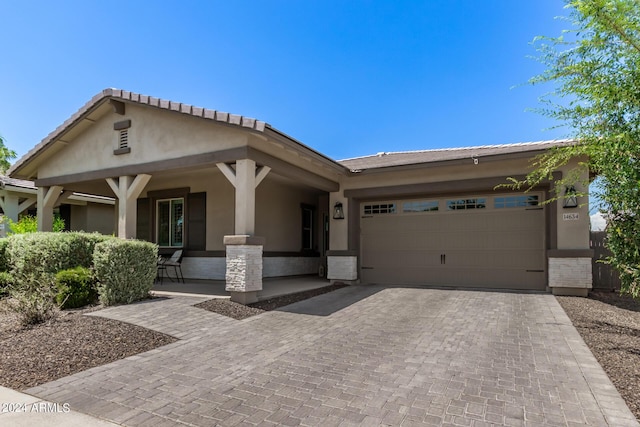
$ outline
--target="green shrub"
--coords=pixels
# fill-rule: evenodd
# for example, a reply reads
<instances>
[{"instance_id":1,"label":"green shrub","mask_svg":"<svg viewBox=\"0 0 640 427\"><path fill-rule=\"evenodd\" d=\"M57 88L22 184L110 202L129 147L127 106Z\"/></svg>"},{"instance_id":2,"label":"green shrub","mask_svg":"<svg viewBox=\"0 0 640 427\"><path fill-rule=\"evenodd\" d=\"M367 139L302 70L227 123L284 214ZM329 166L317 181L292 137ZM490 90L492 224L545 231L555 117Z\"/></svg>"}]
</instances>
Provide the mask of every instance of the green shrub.
<instances>
[{"instance_id":1,"label":"green shrub","mask_svg":"<svg viewBox=\"0 0 640 427\"><path fill-rule=\"evenodd\" d=\"M7 253L10 267L19 282L23 276L34 275L53 286L54 276L59 271L79 266L87 268L92 267L93 253L96 244L102 241L113 238L95 233L62 233L38 232L32 233L11 235L8 239Z\"/></svg>"},{"instance_id":2,"label":"green shrub","mask_svg":"<svg viewBox=\"0 0 640 427\"><path fill-rule=\"evenodd\" d=\"M79 266L87 268L92 267L93 253L96 244L112 237L86 233L66 233L36 232L38 233L15 234L8 237L8 243L6 253L13 280L9 293L12 298L9 306L21 319L23 324L30 324L43 321L54 315L56 307L55 296L57 292L55 284L55 276L57 272Z\"/></svg>"},{"instance_id":3,"label":"green shrub","mask_svg":"<svg viewBox=\"0 0 640 427\"><path fill-rule=\"evenodd\" d=\"M7 251L6 251L8 244L9 243L7 238L0 238L0 272L4 272L9 271L9 265L7 256Z\"/></svg>"},{"instance_id":4,"label":"green shrub","mask_svg":"<svg viewBox=\"0 0 640 427\"><path fill-rule=\"evenodd\" d=\"M6 222L8 226L8 234L18 234L33 233L37 232L37 217L32 215L26 215L19 218L18 222L15 222L9 218L7 218ZM53 232L61 232L65 230L65 221L61 216L56 214L54 217L52 227Z\"/></svg>"},{"instance_id":5,"label":"green shrub","mask_svg":"<svg viewBox=\"0 0 640 427\"><path fill-rule=\"evenodd\" d=\"M122 303L130 303L147 297L156 276L158 250L157 245L147 242L132 240L111 239L95 245L94 255L93 259L96 276L98 280L98 292L100 302L105 305L110 305Z\"/></svg>"},{"instance_id":6,"label":"green shrub","mask_svg":"<svg viewBox=\"0 0 640 427\"><path fill-rule=\"evenodd\" d=\"M8 294L9 293L9 289L13 282L13 275L10 273L5 271L1 271L0 274L0 297L1 297Z\"/></svg>"},{"instance_id":7,"label":"green shrub","mask_svg":"<svg viewBox=\"0 0 640 427\"><path fill-rule=\"evenodd\" d=\"M9 294L12 298L9 301L9 308L17 314L22 324L27 325L43 322L54 316L56 312L56 308L54 300L54 293L52 287L49 285L42 286L42 282L38 276L31 274L22 277L16 280L9 289Z\"/></svg>"},{"instance_id":8,"label":"green shrub","mask_svg":"<svg viewBox=\"0 0 640 427\"><path fill-rule=\"evenodd\" d=\"M82 267L64 270L58 272L55 278L57 293L55 298L59 307L63 309L82 307L96 301L97 299L96 281L92 271L90 269Z\"/></svg>"}]
</instances>

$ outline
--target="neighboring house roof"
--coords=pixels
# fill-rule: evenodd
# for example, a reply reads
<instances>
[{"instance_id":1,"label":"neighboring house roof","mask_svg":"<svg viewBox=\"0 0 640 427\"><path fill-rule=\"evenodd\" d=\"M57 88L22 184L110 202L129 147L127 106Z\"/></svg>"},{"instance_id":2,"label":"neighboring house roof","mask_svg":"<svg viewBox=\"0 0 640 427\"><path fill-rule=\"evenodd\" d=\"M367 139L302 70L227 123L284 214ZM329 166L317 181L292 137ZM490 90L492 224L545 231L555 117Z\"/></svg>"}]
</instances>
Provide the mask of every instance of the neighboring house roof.
<instances>
[{"instance_id":1,"label":"neighboring house roof","mask_svg":"<svg viewBox=\"0 0 640 427\"><path fill-rule=\"evenodd\" d=\"M37 188L33 181L11 178L4 175L0 175L0 190L7 190L17 192L19 193L23 191L29 194L36 194ZM70 197L71 200L84 201L105 204L115 204L115 198L74 192Z\"/></svg>"},{"instance_id":2,"label":"neighboring house roof","mask_svg":"<svg viewBox=\"0 0 640 427\"><path fill-rule=\"evenodd\" d=\"M0 188L4 189L5 187L9 186L28 189L33 190L37 189L33 181L17 179L8 177L9 176L0 175Z\"/></svg>"},{"instance_id":3,"label":"neighboring house roof","mask_svg":"<svg viewBox=\"0 0 640 427\"><path fill-rule=\"evenodd\" d=\"M422 150L399 152L383 152L372 155L340 160L339 163L347 167L353 172L364 170L431 163L465 159L481 161L483 157L524 153L529 155L533 152L540 152L554 147L570 145L576 142L572 140L553 140L545 141L499 145L491 145L454 148Z\"/></svg>"}]
</instances>

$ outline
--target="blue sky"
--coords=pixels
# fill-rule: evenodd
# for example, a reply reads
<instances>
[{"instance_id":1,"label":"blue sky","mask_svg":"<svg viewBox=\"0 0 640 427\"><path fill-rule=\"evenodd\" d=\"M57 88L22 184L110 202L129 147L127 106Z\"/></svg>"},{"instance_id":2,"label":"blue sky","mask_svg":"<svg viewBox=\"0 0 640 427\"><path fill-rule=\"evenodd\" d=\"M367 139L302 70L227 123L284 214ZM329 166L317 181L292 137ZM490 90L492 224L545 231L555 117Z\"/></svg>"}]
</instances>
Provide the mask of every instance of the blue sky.
<instances>
[{"instance_id":1,"label":"blue sky","mask_svg":"<svg viewBox=\"0 0 640 427\"><path fill-rule=\"evenodd\" d=\"M537 35L558 36L567 23L553 18L567 13L562 0L538 0L310 1L117 1L18 1L0 3L0 55L0 132L9 147L23 155L98 92L110 86L190 104L258 118L336 160L380 152L534 141L567 136L568 129L545 130L555 124L528 109L539 107L538 97L552 88L521 85L544 68L528 57L536 53L529 43Z\"/></svg>"}]
</instances>

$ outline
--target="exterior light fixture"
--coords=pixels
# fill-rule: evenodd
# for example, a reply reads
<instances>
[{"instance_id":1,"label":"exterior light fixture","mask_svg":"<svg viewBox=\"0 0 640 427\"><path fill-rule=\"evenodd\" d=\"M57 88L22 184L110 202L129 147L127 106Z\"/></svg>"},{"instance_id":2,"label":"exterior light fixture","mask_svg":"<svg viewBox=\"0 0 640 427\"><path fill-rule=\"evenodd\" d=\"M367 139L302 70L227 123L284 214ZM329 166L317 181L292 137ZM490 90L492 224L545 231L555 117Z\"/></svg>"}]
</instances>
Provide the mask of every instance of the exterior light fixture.
<instances>
[{"instance_id":1,"label":"exterior light fixture","mask_svg":"<svg viewBox=\"0 0 640 427\"><path fill-rule=\"evenodd\" d=\"M577 192L574 186L566 186L565 189L564 199L563 206L565 208L574 208L578 207Z\"/></svg>"},{"instance_id":2,"label":"exterior light fixture","mask_svg":"<svg viewBox=\"0 0 640 427\"><path fill-rule=\"evenodd\" d=\"M333 219L340 220L344 219L345 218L343 208L343 206L341 202L336 202L334 206L333 215Z\"/></svg>"}]
</instances>

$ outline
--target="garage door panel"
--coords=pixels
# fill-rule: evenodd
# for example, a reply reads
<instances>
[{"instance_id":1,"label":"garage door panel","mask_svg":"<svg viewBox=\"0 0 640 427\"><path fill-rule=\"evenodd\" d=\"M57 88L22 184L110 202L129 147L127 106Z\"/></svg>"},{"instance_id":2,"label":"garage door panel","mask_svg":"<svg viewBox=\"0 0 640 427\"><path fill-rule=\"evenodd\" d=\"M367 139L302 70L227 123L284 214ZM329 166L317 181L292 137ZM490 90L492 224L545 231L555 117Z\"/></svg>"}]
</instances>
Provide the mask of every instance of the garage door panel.
<instances>
[{"instance_id":1,"label":"garage door panel","mask_svg":"<svg viewBox=\"0 0 640 427\"><path fill-rule=\"evenodd\" d=\"M544 289L546 285L545 263L545 218L543 209L495 209L487 208L486 210L422 212L423 213L375 215L361 219L362 277L363 282L421 284L449 286L494 287L516 289ZM447 204L440 200L440 209ZM487 195L488 207L492 200Z\"/></svg>"}]
</instances>

